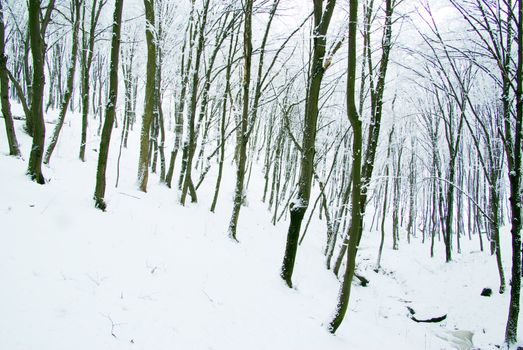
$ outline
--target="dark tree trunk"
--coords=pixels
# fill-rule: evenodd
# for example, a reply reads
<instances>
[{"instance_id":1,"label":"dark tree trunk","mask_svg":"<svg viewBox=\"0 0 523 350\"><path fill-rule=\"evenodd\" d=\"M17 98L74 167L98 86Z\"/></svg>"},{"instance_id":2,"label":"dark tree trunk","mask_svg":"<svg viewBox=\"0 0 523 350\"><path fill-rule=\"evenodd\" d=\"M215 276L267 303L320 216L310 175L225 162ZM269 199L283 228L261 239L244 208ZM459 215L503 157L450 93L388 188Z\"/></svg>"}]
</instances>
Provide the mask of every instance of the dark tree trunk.
<instances>
[{"instance_id":1,"label":"dark tree trunk","mask_svg":"<svg viewBox=\"0 0 523 350\"><path fill-rule=\"evenodd\" d=\"M346 269L338 299L333 320L329 324L328 329L332 334L336 331L343 321L348 305L351 289L351 284L355 269L355 260L357 252L357 246L359 239L359 232L361 231L362 199L361 165L362 161L362 125L356 108L355 99L356 65L356 44L357 26L358 0L350 0L349 17L349 34L348 65L347 90L346 94L347 102L347 114L354 132L352 155L353 161L352 165L351 224L349 230L349 234L348 255Z\"/></svg>"},{"instance_id":2,"label":"dark tree trunk","mask_svg":"<svg viewBox=\"0 0 523 350\"><path fill-rule=\"evenodd\" d=\"M382 102L391 43L392 29L393 0L386 0L385 7L385 23L382 44L383 52L380 63L378 80L375 91L371 93L372 99L373 111L365 160L362 168L362 129L355 102L356 58L356 41L358 0L350 0L349 29L348 69L347 92L347 108L348 118L354 130L352 179L353 185L352 197L351 220L349 231L349 241L347 249L347 259L346 268L333 320L329 323L329 331L334 333L343 321L348 305L350 297L352 280L354 275L356 257L359 243L361 239L363 227L363 219L365 212L367 197L367 188L372 176L381 120L383 101ZM369 63L369 69L373 66Z\"/></svg>"},{"instance_id":3,"label":"dark tree trunk","mask_svg":"<svg viewBox=\"0 0 523 350\"><path fill-rule=\"evenodd\" d=\"M9 155L17 157L21 156L21 154L16 136L15 129L11 112L11 107L9 99L9 79L7 71L7 57L5 53L5 29L3 11L3 0L0 0L0 77L1 109L4 120L9 148Z\"/></svg>"},{"instance_id":4,"label":"dark tree trunk","mask_svg":"<svg viewBox=\"0 0 523 350\"><path fill-rule=\"evenodd\" d=\"M522 163L523 101L523 5L521 0L518 3L518 21L517 34L518 40L516 82L517 80L516 97L516 117L512 151L512 162L509 158L510 205L512 217L511 222L512 250L512 269L509 313L506 327L505 340L508 344L513 344L517 342L517 334L520 305L520 295L522 267L521 253L522 249L521 236L521 219L522 171L521 167ZM511 132L509 120L505 120L505 131L507 137ZM512 136L507 139L512 141Z\"/></svg>"},{"instance_id":5,"label":"dark tree trunk","mask_svg":"<svg viewBox=\"0 0 523 350\"><path fill-rule=\"evenodd\" d=\"M313 0L314 6L314 27L313 50L310 75L310 80L307 87L301 161L297 198L289 205L290 215L290 222L287 234L287 241L280 275L289 287L292 288L292 278L297 250L299 235L303 218L309 203L313 173L317 125L318 113L319 109L318 104L322 80L325 72L324 61L326 50L326 36L336 1L334 0L329 0L323 10L323 0Z\"/></svg>"},{"instance_id":6,"label":"dark tree trunk","mask_svg":"<svg viewBox=\"0 0 523 350\"><path fill-rule=\"evenodd\" d=\"M120 44L121 22L122 18L123 0L115 0L115 5L113 17L113 25L112 32L109 80L109 96L106 108L105 117L100 144L94 197L95 203L95 207L105 211L106 203L104 199L106 184L106 172L110 141L112 131L114 122L117 98L118 90L118 72Z\"/></svg>"},{"instance_id":7,"label":"dark tree trunk","mask_svg":"<svg viewBox=\"0 0 523 350\"><path fill-rule=\"evenodd\" d=\"M23 58L24 62L23 67L23 73L25 84L24 83L25 91L25 95L29 105L32 103L33 97L33 87L32 80L34 76L34 70L32 76L30 67L29 62L29 51L32 55L31 40L31 29L29 24L27 30L27 34L24 43L24 54ZM31 112L26 119L25 130L28 134L28 135L33 136L34 128L33 114Z\"/></svg>"},{"instance_id":8,"label":"dark tree trunk","mask_svg":"<svg viewBox=\"0 0 523 350\"><path fill-rule=\"evenodd\" d=\"M54 6L54 0L51 0L48 6L45 18L41 22L40 15L40 0L29 0L28 8L29 12L29 28L31 47L31 51L33 62L33 83L31 87L32 92L31 107L31 116L33 140L28 166L27 173L32 180L40 184L45 184L45 179L42 173L42 161L44 149L45 135L45 126L43 108L43 99L45 80L44 68L45 46L44 38L45 32L45 27L49 20L51 11Z\"/></svg>"}]
</instances>

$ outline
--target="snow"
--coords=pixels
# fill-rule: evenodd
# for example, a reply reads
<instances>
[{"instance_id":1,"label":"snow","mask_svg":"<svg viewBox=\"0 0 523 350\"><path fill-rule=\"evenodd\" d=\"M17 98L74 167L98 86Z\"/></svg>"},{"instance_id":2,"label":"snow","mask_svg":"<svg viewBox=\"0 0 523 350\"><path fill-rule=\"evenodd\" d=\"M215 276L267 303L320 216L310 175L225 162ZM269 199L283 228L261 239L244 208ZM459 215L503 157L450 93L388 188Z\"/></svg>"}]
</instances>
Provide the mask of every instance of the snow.
<instances>
[{"instance_id":1,"label":"snow","mask_svg":"<svg viewBox=\"0 0 523 350\"><path fill-rule=\"evenodd\" d=\"M379 232L365 232L358 257L358 273L371 280L367 287L354 286L346 319L334 337L325 328L335 307L340 282L324 266L325 224L315 217L303 244L299 247L292 289L287 288L279 276L288 222L272 226L264 204L259 201L263 188L263 176L252 177L249 189L249 206L242 209L238 229L239 244L226 238L234 188L234 168L228 156L220 198L215 215L209 212L215 174L211 172L199 191L199 203L184 207L179 204L177 191L160 185L155 174L150 174L148 193L136 190L139 127L130 134L129 146L122 156L120 187L114 188L120 129L115 130L110 151L106 198L109 210L105 213L95 209L92 201L99 139L95 135L97 121L92 121L85 164L77 159L80 136L80 115L72 113L68 117L51 163L43 172L49 182L43 186L33 183L25 175L26 161L7 156L4 126L0 127L0 305L0 349L90 349L416 349L470 349L466 339L472 331L474 348L491 349L503 342L509 292L499 296L497 270L494 257L478 251L477 237L461 239L463 254L454 253L455 261L445 264L442 244L437 241L435 258L429 258L429 244L422 245L419 237L409 245L402 239L399 251L392 251L389 229L379 274L374 272L379 242ZM407 306L412 307L420 319L447 315L447 320L437 324L417 323L411 320ZM17 134L27 161L31 140L23 133L21 121L16 121ZM509 233L506 228L502 233L505 270L510 272ZM491 298L480 297L483 287L491 287L494 292ZM14 103L15 115L20 107Z\"/></svg>"}]
</instances>

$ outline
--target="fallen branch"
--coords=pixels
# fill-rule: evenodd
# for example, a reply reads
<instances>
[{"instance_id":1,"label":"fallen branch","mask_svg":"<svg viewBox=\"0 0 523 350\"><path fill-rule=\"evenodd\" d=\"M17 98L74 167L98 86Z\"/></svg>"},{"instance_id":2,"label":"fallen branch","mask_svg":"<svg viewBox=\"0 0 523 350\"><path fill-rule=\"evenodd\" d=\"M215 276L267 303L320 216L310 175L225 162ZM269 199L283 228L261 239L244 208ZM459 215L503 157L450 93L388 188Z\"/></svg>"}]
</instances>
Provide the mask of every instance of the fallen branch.
<instances>
[{"instance_id":1,"label":"fallen branch","mask_svg":"<svg viewBox=\"0 0 523 350\"><path fill-rule=\"evenodd\" d=\"M414 321L418 323L437 323L442 321L446 319L447 317L447 315L446 314L442 316L438 317L434 317L429 319L419 319L414 316L415 312L416 313L414 309L408 306L407 305L407 309L408 309L411 316L410 318Z\"/></svg>"},{"instance_id":2,"label":"fallen branch","mask_svg":"<svg viewBox=\"0 0 523 350\"><path fill-rule=\"evenodd\" d=\"M442 321L446 319L447 315L446 314L444 315L439 317L429 318L431 319L420 320L413 316L411 316L411 319L416 322L421 323L437 323Z\"/></svg>"},{"instance_id":3,"label":"fallen branch","mask_svg":"<svg viewBox=\"0 0 523 350\"><path fill-rule=\"evenodd\" d=\"M353 275L360 281L361 286L366 287L368 285L369 281L368 279L360 275L356 274Z\"/></svg>"}]
</instances>

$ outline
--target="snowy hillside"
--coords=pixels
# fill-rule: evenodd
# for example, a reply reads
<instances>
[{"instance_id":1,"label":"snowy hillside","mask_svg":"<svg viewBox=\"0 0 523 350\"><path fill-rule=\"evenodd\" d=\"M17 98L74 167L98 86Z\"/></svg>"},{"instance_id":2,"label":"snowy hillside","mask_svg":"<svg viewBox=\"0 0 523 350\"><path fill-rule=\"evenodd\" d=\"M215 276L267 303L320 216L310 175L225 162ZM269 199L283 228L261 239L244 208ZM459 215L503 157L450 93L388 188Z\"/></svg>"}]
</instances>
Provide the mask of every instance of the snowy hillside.
<instances>
[{"instance_id":1,"label":"snowy hillside","mask_svg":"<svg viewBox=\"0 0 523 350\"><path fill-rule=\"evenodd\" d=\"M113 138L109 163L106 213L95 209L92 200L98 144L95 127L91 127L86 163L77 160L80 116L71 113L51 163L43 171L48 183L43 187L26 178L26 161L6 155L7 144L4 136L0 140L0 281L0 349L11 350L112 349L253 349L494 349L502 344L509 294L497 294L498 281L495 259L486 252L479 252L477 240L462 239L462 254L456 254L454 262L446 264L440 254L431 260L428 249L417 237L408 246L402 233L400 251L390 249L392 239L387 239L380 273L374 272L379 242L379 232L365 232L359 252L357 273L371 281L365 288L355 283L346 319L335 336L324 329L335 307L340 282L324 266L325 224L315 215L309 232L298 252L293 289L287 288L279 276L288 222L271 225L270 216L261 200L263 185L260 165L254 168L248 194L248 204L243 209L238 228L238 244L226 237L234 184L234 169L228 156L219 204L214 215L209 209L216 174L211 173L199 191L199 204L179 205L179 191L158 184L157 175L150 176L148 193L137 191L135 182L138 132L131 133L131 138L136 138L122 154L119 187L114 188L119 137ZM21 122L15 121L24 160L29 156L30 138L23 132ZM414 309L418 320L447 315L444 321L437 323L415 323L407 307ZM508 231L502 231L505 264L509 267ZM484 286L494 289L491 297L479 296ZM459 339L459 335L472 335L472 343ZM3 122L0 135L4 135Z\"/></svg>"}]
</instances>

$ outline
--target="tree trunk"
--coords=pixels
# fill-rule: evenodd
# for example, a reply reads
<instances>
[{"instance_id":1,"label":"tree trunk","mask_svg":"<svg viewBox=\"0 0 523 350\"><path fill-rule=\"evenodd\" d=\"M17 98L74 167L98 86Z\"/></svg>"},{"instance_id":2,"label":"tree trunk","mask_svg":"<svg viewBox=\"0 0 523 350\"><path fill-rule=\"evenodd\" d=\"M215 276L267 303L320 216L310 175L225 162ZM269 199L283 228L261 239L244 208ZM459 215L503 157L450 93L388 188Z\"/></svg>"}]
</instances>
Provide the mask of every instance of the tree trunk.
<instances>
[{"instance_id":1,"label":"tree trunk","mask_svg":"<svg viewBox=\"0 0 523 350\"><path fill-rule=\"evenodd\" d=\"M376 270L379 270L381 266L381 260L384 242L385 236L385 222L387 210L388 182L389 184L389 166L388 162L390 157L392 137L394 130L393 128L389 134L389 138L387 152L387 163L385 166L385 186L383 198L383 202L382 219L380 227L381 227L381 236L379 248L377 261Z\"/></svg>"},{"instance_id":2,"label":"tree trunk","mask_svg":"<svg viewBox=\"0 0 523 350\"><path fill-rule=\"evenodd\" d=\"M397 162L395 167L395 171L393 183L394 198L393 203L393 250L399 250L399 225L400 227L399 218L400 197L401 181L400 177L401 173L401 161L403 149L402 141L399 141L399 148L397 158Z\"/></svg>"},{"instance_id":3,"label":"tree trunk","mask_svg":"<svg viewBox=\"0 0 523 350\"><path fill-rule=\"evenodd\" d=\"M104 199L106 184L106 172L108 155L111 135L113 127L115 115L118 90L118 68L120 45L121 22L122 18L123 0L115 0L115 5L113 17L113 22L110 59L109 86L109 96L106 108L105 117L100 144L94 197L95 203L95 207L102 210L106 210L106 203Z\"/></svg>"},{"instance_id":4,"label":"tree trunk","mask_svg":"<svg viewBox=\"0 0 523 350\"><path fill-rule=\"evenodd\" d=\"M144 0L145 11L146 15L146 30L147 52L147 67L145 92L144 111L141 130L140 141L140 148L137 179L139 191L147 192L149 152L149 134L155 108L156 76L156 49L156 41L154 33L155 21L154 0Z\"/></svg>"},{"instance_id":5,"label":"tree trunk","mask_svg":"<svg viewBox=\"0 0 523 350\"><path fill-rule=\"evenodd\" d=\"M196 49L195 64L192 76L192 88L189 112L188 139L185 145L186 150L184 154L185 158L185 171L180 202L183 206L185 203L187 194L189 193L191 197L191 202L197 202L197 196L192 179L192 166L196 145L196 132L195 128L196 116L196 108L198 95L199 77L200 64L205 42L207 17L210 0L206 0L204 4L199 31L198 44Z\"/></svg>"},{"instance_id":6,"label":"tree trunk","mask_svg":"<svg viewBox=\"0 0 523 350\"><path fill-rule=\"evenodd\" d=\"M523 92L523 6L522 1L518 1L518 21L517 34L518 38L517 63L516 79L517 83L516 94L516 115L514 139L514 143L512 149L513 157L511 162L509 159L510 205L512 217L511 224L512 248L512 275L509 311L505 335L505 341L509 344L513 344L517 342L517 334L520 303L520 295L522 267L521 254L522 247L521 238L521 213L522 176L521 163L522 154ZM505 120L506 127L505 129L506 137L511 132L509 121Z\"/></svg>"},{"instance_id":7,"label":"tree trunk","mask_svg":"<svg viewBox=\"0 0 523 350\"><path fill-rule=\"evenodd\" d=\"M415 143L413 138L411 141L411 157L409 165L409 215L407 229L407 241L410 245L411 238L416 236L416 180L416 173L415 148Z\"/></svg>"},{"instance_id":8,"label":"tree trunk","mask_svg":"<svg viewBox=\"0 0 523 350\"><path fill-rule=\"evenodd\" d=\"M83 42L82 59L81 58L82 66L81 76L82 92L81 102L82 104L82 120L81 139L79 155L79 159L83 162L85 161L85 152L87 140L87 133L89 108L90 80L90 68L92 64L95 40L95 31L102 8L105 5L106 1L102 0L93 0L93 3L91 12L88 42L87 44L85 38L81 41Z\"/></svg>"},{"instance_id":9,"label":"tree trunk","mask_svg":"<svg viewBox=\"0 0 523 350\"><path fill-rule=\"evenodd\" d=\"M244 68L242 85L243 91L241 130L241 135L237 142L239 142L239 158L237 163L236 182L234 199L233 204L233 210L228 230L229 237L237 242L237 226L240 210L244 200L244 182L247 153L249 113L249 93L251 74L252 46L252 14L253 0L246 0L244 7L244 35L243 48Z\"/></svg>"},{"instance_id":10,"label":"tree trunk","mask_svg":"<svg viewBox=\"0 0 523 350\"><path fill-rule=\"evenodd\" d=\"M314 27L313 50L310 75L306 94L305 113L300 170L300 174L298 182L298 192L297 196L289 206L290 214L290 222L287 234L287 241L280 275L289 287L292 288L292 278L297 250L298 240L302 222L309 203L314 163L318 113L319 109L318 104L321 84L325 71L324 62L324 58L326 51L326 35L335 5L336 0L329 0L323 10L323 0L313 0L314 6Z\"/></svg>"},{"instance_id":11,"label":"tree trunk","mask_svg":"<svg viewBox=\"0 0 523 350\"><path fill-rule=\"evenodd\" d=\"M43 108L43 99L45 80L44 67L45 45L43 34L46 32L41 28L40 11L40 0L29 0L28 8L29 12L29 29L31 45L31 51L33 62L33 83L31 87L32 92L31 107L31 116L33 140L28 166L27 173L32 180L40 184L45 184L45 179L42 173L42 159L44 150L45 134L45 126ZM48 10L49 15L55 2L51 0Z\"/></svg>"},{"instance_id":12,"label":"tree trunk","mask_svg":"<svg viewBox=\"0 0 523 350\"><path fill-rule=\"evenodd\" d=\"M193 45L192 34L194 3L192 1L192 6L189 24L187 28L182 48L181 67L182 86L180 92L179 101L176 107L175 114L175 138L166 177L166 184L170 189L174 172L174 168L175 162L181 143L183 131L183 114L185 106L185 99L190 69L192 61L192 49ZM189 47L187 51L188 58L187 59L187 66L185 65L185 61L187 38L187 34L189 37ZM181 188L181 184L183 180L184 167L180 173L179 183L178 187Z\"/></svg>"},{"instance_id":13,"label":"tree trunk","mask_svg":"<svg viewBox=\"0 0 523 350\"><path fill-rule=\"evenodd\" d=\"M389 56L391 47L393 2L390 0L386 0L385 9L385 23L382 44L383 50L376 89L373 93L373 111L364 165L362 169L362 129L355 102L356 58L356 41L358 0L350 0L349 29L348 71L347 90L347 111L349 120L354 129L353 152L353 188L352 197L351 220L349 231L349 241L347 249L347 263L334 317L329 326L329 332L334 333L342 322L348 307L351 290L351 285L354 274L356 257L359 243L362 237L363 223L367 198L367 188L371 180L379 134L382 113L384 88ZM373 66L369 63L369 68Z\"/></svg>"},{"instance_id":14,"label":"tree trunk","mask_svg":"<svg viewBox=\"0 0 523 350\"><path fill-rule=\"evenodd\" d=\"M4 0L0 0L0 78L1 108L4 119L9 149L9 155L17 157L21 157L21 154L16 136L15 129L11 112L11 107L9 99L9 79L7 71L7 57L5 53L5 31L3 5Z\"/></svg>"},{"instance_id":15,"label":"tree trunk","mask_svg":"<svg viewBox=\"0 0 523 350\"><path fill-rule=\"evenodd\" d=\"M25 95L29 105L33 102L33 87L32 80L34 77L34 70L33 73L33 77L31 77L31 72L29 62L29 56L30 49L32 55L31 25L28 25L26 38L24 42L24 52L23 59L24 63L23 68L23 73L25 84ZM33 113L31 112L26 119L25 130L31 137L33 136L34 128Z\"/></svg>"},{"instance_id":16,"label":"tree trunk","mask_svg":"<svg viewBox=\"0 0 523 350\"><path fill-rule=\"evenodd\" d=\"M338 299L333 320L329 323L328 330L334 334L343 321L348 305L351 289L351 284L355 269L355 260L357 252L357 246L361 229L362 201L361 174L362 152L362 125L356 108L355 99L356 65L356 46L357 24L358 0L350 0L349 17L349 35L347 91L346 95L347 101L347 114L354 132L352 155L353 160L352 167L351 220L349 231L349 239L346 269Z\"/></svg>"},{"instance_id":17,"label":"tree trunk","mask_svg":"<svg viewBox=\"0 0 523 350\"><path fill-rule=\"evenodd\" d=\"M218 196L220 188L223 170L223 166L225 155L225 144L226 140L225 136L226 126L227 104L227 97L230 90L230 82L232 63L236 51L236 47L238 39L234 40L234 36L235 35L231 35L228 57L227 65L225 75L225 88L223 94L222 108L222 112L220 124L220 148L219 152L220 152L218 168L218 175L216 181L215 189L210 211L214 212L217 204ZM233 43L233 39L234 41L234 46Z\"/></svg>"},{"instance_id":18,"label":"tree trunk","mask_svg":"<svg viewBox=\"0 0 523 350\"><path fill-rule=\"evenodd\" d=\"M49 164L50 159L58 141L58 138L64 123L66 114L72 96L78 51L78 36L80 25L80 19L81 21L80 12L81 0L71 0L71 5L74 9L74 13L72 37L72 46L70 66L69 66L67 75L66 90L63 96L63 100L61 102L61 106L58 120L52 135L51 140L46 151L44 159L44 164Z\"/></svg>"}]
</instances>

